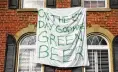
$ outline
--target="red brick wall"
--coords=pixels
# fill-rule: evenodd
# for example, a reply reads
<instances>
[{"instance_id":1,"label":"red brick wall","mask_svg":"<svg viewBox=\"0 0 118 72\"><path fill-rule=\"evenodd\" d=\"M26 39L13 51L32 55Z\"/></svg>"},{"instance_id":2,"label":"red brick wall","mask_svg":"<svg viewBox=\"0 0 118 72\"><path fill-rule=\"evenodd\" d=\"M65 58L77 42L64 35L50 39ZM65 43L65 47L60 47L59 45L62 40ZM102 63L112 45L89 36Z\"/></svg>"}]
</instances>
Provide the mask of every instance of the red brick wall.
<instances>
[{"instance_id":1,"label":"red brick wall","mask_svg":"<svg viewBox=\"0 0 118 72\"><path fill-rule=\"evenodd\" d=\"M71 0L56 0L56 7L59 8L66 8L71 7L71 3L70 5Z\"/></svg>"},{"instance_id":2,"label":"red brick wall","mask_svg":"<svg viewBox=\"0 0 118 72\"><path fill-rule=\"evenodd\" d=\"M114 36L118 35L118 9L112 9L111 11L107 12L87 12L87 26L89 26L89 28L92 24L96 24L99 25L104 28L108 29Z\"/></svg>"},{"instance_id":3,"label":"red brick wall","mask_svg":"<svg viewBox=\"0 0 118 72\"><path fill-rule=\"evenodd\" d=\"M37 12L18 12L15 10L8 9L8 7L7 0L0 0L0 72L3 72L4 68L4 62L5 56L5 52L6 46L5 48L6 44L6 33L9 33L14 35L14 34L23 28L28 26L28 24L36 24L37 22Z\"/></svg>"},{"instance_id":4,"label":"red brick wall","mask_svg":"<svg viewBox=\"0 0 118 72\"><path fill-rule=\"evenodd\" d=\"M0 0L0 72L3 72L4 68L5 51L6 47L5 48L6 42L6 33L9 33L14 35L17 32L23 28L28 26L28 24L36 24L37 22L37 12L18 12L15 10L8 9L8 5L7 0ZM112 31L113 35L118 35L118 11L117 9L113 9L109 12L87 12L87 26L91 27L92 24L96 24L101 26L102 27L108 29L111 33ZM64 2L65 7L70 7L69 3L67 3L69 5L65 5L67 4L65 3ZM63 5L61 4L57 2L58 3L57 6L58 7L62 7L59 5ZM71 72L69 69L67 72ZM69 0L66 2L71 1ZM58 72L60 70L56 71Z\"/></svg>"}]
</instances>

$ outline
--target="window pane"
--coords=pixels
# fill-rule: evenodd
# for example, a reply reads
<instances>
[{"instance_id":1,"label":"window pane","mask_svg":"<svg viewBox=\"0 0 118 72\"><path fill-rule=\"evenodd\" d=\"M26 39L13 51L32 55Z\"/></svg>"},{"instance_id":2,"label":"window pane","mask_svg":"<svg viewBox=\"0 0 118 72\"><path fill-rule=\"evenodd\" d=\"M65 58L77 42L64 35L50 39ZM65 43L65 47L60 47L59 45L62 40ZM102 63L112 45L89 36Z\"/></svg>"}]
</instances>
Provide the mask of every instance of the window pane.
<instances>
[{"instance_id":1,"label":"window pane","mask_svg":"<svg viewBox=\"0 0 118 72\"><path fill-rule=\"evenodd\" d=\"M89 8L97 8L101 7L105 8L105 2L108 2L105 0L84 0L84 7Z\"/></svg>"},{"instance_id":2,"label":"window pane","mask_svg":"<svg viewBox=\"0 0 118 72\"><path fill-rule=\"evenodd\" d=\"M85 72L105 72L109 72L109 63L108 54L108 50L88 50L88 55L90 63L90 66L86 67L86 71ZM95 60L98 60L96 63ZM98 68L98 70L98 71L97 70L97 69L94 68ZM97 59L94 58L97 57ZM96 67L97 66L99 67Z\"/></svg>"},{"instance_id":3,"label":"window pane","mask_svg":"<svg viewBox=\"0 0 118 72\"><path fill-rule=\"evenodd\" d=\"M18 47L20 48L19 51L19 62L18 66L19 64L18 68L18 72L41 72L41 64L36 64L35 61L35 56L36 50L35 52L36 49L32 47L34 46L31 46L36 44L36 35L32 34L30 35L28 35L22 38L20 42L20 45L23 45Z\"/></svg>"},{"instance_id":4,"label":"window pane","mask_svg":"<svg viewBox=\"0 0 118 72\"><path fill-rule=\"evenodd\" d=\"M109 63L108 54L108 50L99 50L98 53L98 64L99 72L109 72Z\"/></svg>"},{"instance_id":5,"label":"window pane","mask_svg":"<svg viewBox=\"0 0 118 72\"><path fill-rule=\"evenodd\" d=\"M36 65L34 62L34 60L35 50L31 49L21 49L19 55L19 72L38 72L36 71L40 72L41 70L41 65Z\"/></svg>"},{"instance_id":6,"label":"window pane","mask_svg":"<svg viewBox=\"0 0 118 72\"><path fill-rule=\"evenodd\" d=\"M97 1L91 1L91 8L97 8Z\"/></svg>"},{"instance_id":7,"label":"window pane","mask_svg":"<svg viewBox=\"0 0 118 72\"><path fill-rule=\"evenodd\" d=\"M40 8L44 7L44 1L42 0L23 0L23 8Z\"/></svg>"},{"instance_id":8,"label":"window pane","mask_svg":"<svg viewBox=\"0 0 118 72\"><path fill-rule=\"evenodd\" d=\"M105 39L98 35L89 35L91 36L87 37L87 44L90 45L107 45L107 41L106 43Z\"/></svg>"},{"instance_id":9,"label":"window pane","mask_svg":"<svg viewBox=\"0 0 118 72\"><path fill-rule=\"evenodd\" d=\"M105 1L98 1L98 7L105 7Z\"/></svg>"},{"instance_id":10,"label":"window pane","mask_svg":"<svg viewBox=\"0 0 118 72\"><path fill-rule=\"evenodd\" d=\"M90 8L90 1L84 1L84 7L89 8Z\"/></svg>"},{"instance_id":11,"label":"window pane","mask_svg":"<svg viewBox=\"0 0 118 72\"><path fill-rule=\"evenodd\" d=\"M21 39L23 40L20 41L20 45L35 45L36 43L36 35L31 35L29 36L30 35L27 36Z\"/></svg>"}]
</instances>

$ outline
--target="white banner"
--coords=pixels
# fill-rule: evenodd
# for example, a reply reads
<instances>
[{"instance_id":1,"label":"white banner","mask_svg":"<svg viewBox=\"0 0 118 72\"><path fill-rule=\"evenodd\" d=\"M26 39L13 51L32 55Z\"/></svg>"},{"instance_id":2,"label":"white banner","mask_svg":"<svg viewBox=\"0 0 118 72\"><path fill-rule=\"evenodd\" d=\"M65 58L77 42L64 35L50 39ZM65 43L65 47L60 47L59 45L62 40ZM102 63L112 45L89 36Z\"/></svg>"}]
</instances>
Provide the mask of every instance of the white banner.
<instances>
[{"instance_id":1,"label":"white banner","mask_svg":"<svg viewBox=\"0 0 118 72\"><path fill-rule=\"evenodd\" d=\"M43 64L60 67L71 67L84 66L88 66L89 64L87 52L87 48L86 31L86 10L87 9L78 7L76 8L72 8L52 9L48 8L40 9L38 12L38 16L37 33L37 37L36 41L37 47L37 62Z\"/></svg>"}]
</instances>

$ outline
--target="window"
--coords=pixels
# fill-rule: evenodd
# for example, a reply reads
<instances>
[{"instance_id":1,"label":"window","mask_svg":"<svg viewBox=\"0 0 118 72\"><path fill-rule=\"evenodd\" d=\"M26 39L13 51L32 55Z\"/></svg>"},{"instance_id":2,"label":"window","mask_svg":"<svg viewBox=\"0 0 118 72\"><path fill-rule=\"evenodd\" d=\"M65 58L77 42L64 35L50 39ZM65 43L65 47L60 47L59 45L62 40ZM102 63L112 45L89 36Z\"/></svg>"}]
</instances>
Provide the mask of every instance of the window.
<instances>
[{"instance_id":1,"label":"window","mask_svg":"<svg viewBox=\"0 0 118 72\"><path fill-rule=\"evenodd\" d=\"M56 6L56 0L21 0L20 3L20 8L22 9L35 8L37 9L42 8L46 8L44 7L51 8L55 8Z\"/></svg>"},{"instance_id":2,"label":"window","mask_svg":"<svg viewBox=\"0 0 118 72\"><path fill-rule=\"evenodd\" d=\"M106 7L107 3L107 0L84 0L84 7L87 8L106 8L107 6Z\"/></svg>"},{"instance_id":3,"label":"window","mask_svg":"<svg viewBox=\"0 0 118 72\"><path fill-rule=\"evenodd\" d=\"M21 8L43 8L44 6L44 0L22 0L21 3L22 7L21 5Z\"/></svg>"},{"instance_id":4,"label":"window","mask_svg":"<svg viewBox=\"0 0 118 72\"><path fill-rule=\"evenodd\" d=\"M40 8L38 7L44 7L55 8L56 6L56 2L57 0L8 0L8 3L9 9L16 9L21 8L19 9L24 8L38 8L36 7ZM102 7L104 9L111 8L118 8L118 0L71 0L71 5L70 3L71 7L75 7L82 6L88 8L92 8L93 10L93 8L97 10L99 10L95 8L100 8L102 11ZM107 10L109 11L110 9ZM59 0L60 1L62 0Z\"/></svg>"},{"instance_id":5,"label":"window","mask_svg":"<svg viewBox=\"0 0 118 72\"><path fill-rule=\"evenodd\" d=\"M107 6L108 0L71 0L71 6L74 7L81 6L87 8L107 8Z\"/></svg>"},{"instance_id":6,"label":"window","mask_svg":"<svg viewBox=\"0 0 118 72\"><path fill-rule=\"evenodd\" d=\"M109 65L110 67L109 63L110 65L109 61L109 52L107 40L103 37L99 35L94 35L96 34L92 35L91 35L87 37L88 50L88 54L90 65L91 66L85 67L85 72L110 72L110 71L109 67L110 69Z\"/></svg>"},{"instance_id":7,"label":"window","mask_svg":"<svg viewBox=\"0 0 118 72\"><path fill-rule=\"evenodd\" d=\"M18 64L19 62L18 67L18 72L41 72L41 65L40 64L36 64L34 61L36 60L34 60L35 58L35 54L36 52L35 51L36 47L35 49L36 45L35 47L36 41L36 36L34 35L28 35L24 37L23 37L20 42L19 45L19 60Z\"/></svg>"}]
</instances>

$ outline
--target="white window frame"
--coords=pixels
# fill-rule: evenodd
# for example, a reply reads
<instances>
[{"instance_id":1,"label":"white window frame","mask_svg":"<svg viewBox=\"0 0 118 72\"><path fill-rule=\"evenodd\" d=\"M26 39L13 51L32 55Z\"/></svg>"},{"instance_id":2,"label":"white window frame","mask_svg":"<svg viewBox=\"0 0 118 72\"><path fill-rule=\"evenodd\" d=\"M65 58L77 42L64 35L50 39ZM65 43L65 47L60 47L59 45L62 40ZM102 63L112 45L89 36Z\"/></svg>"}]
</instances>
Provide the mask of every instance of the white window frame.
<instances>
[{"instance_id":1,"label":"white window frame","mask_svg":"<svg viewBox=\"0 0 118 72\"><path fill-rule=\"evenodd\" d=\"M20 8L23 9L38 9L36 8L30 8L26 7L28 8L23 7L24 3L22 3L26 0L20 0ZM46 0L41 0L39 1L43 1L43 8L45 8L46 4ZM33 1L35 0L31 0ZM36 1L37 1L38 0L36 0ZM39 8L40 8L40 7L39 6Z\"/></svg>"},{"instance_id":2,"label":"white window frame","mask_svg":"<svg viewBox=\"0 0 118 72\"><path fill-rule=\"evenodd\" d=\"M108 3L109 0L105 0L105 7L100 7L100 8L109 8L108 6L110 5ZM81 5L84 7L84 0L81 0L82 2L81 2ZM94 9L94 8L87 8L87 9ZM94 1L94 0L91 0L91 1ZM87 1L87 0L86 1ZM89 1L89 0L88 0Z\"/></svg>"},{"instance_id":3,"label":"white window frame","mask_svg":"<svg viewBox=\"0 0 118 72\"><path fill-rule=\"evenodd\" d=\"M103 38L107 43L107 45L88 45L88 50L108 50L108 57L109 61L108 59L109 63L109 72L111 72L111 65L110 61L111 61L110 55L110 51L109 44L108 40L104 37L100 35L97 35ZM86 72L86 68L84 66L84 72Z\"/></svg>"},{"instance_id":4,"label":"white window frame","mask_svg":"<svg viewBox=\"0 0 118 72\"><path fill-rule=\"evenodd\" d=\"M19 45L19 52L20 50L21 49L36 49L36 45ZM18 61L17 72L19 72L19 53L18 56ZM45 71L44 70L43 66L41 64L41 72Z\"/></svg>"},{"instance_id":5,"label":"white window frame","mask_svg":"<svg viewBox=\"0 0 118 72\"><path fill-rule=\"evenodd\" d=\"M19 54L20 54L20 50L22 50L22 49L31 49L31 50L35 50L36 51L36 43L35 44L34 43L33 44L31 43L31 45L29 45L26 43L26 45L25 44L21 44L22 41L26 38L30 36L33 36L34 39L36 37L35 34L30 34L30 35L27 35L23 37L23 38L20 40L20 42L19 42L19 50L18 50L19 51L18 53L18 59L17 59L17 72L19 72L19 57L20 55ZM44 72L44 66L43 65L41 65L41 71L40 72ZM35 62L36 60L34 59L34 63L37 63ZM30 38L31 40L30 41L33 40ZM26 41L27 39L23 43ZM35 36L35 37L34 36ZM33 42L34 42L34 41ZM36 52L35 52L36 53ZM34 58L35 58L35 57ZM32 63L31 63L32 64Z\"/></svg>"},{"instance_id":6,"label":"white window frame","mask_svg":"<svg viewBox=\"0 0 118 72\"><path fill-rule=\"evenodd\" d=\"M110 60L110 52L108 46L104 45L88 45L88 50L108 50L108 54L109 64L109 72L111 72L111 66L110 63L111 65ZM84 72L85 72L86 69L84 67Z\"/></svg>"},{"instance_id":7,"label":"white window frame","mask_svg":"<svg viewBox=\"0 0 118 72\"><path fill-rule=\"evenodd\" d=\"M88 12L89 11L111 11L110 7L110 3L109 0L106 0L105 5L105 7L97 8L86 8ZM81 6L84 7L84 2L85 1L81 0Z\"/></svg>"}]
</instances>

